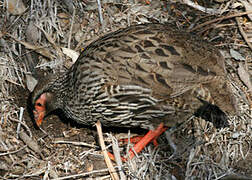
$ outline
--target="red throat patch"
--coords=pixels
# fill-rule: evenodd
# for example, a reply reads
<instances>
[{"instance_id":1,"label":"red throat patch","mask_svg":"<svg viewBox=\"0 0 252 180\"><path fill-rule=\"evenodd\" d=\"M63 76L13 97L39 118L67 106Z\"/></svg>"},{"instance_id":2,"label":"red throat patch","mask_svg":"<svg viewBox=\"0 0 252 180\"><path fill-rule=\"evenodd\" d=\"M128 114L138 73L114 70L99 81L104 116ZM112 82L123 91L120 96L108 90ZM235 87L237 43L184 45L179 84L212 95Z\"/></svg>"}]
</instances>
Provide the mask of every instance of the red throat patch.
<instances>
[{"instance_id":1,"label":"red throat patch","mask_svg":"<svg viewBox=\"0 0 252 180\"><path fill-rule=\"evenodd\" d=\"M36 100L35 104L35 108L33 112L35 121L38 127L41 125L45 115L46 109L45 105L46 103L46 95L45 93L43 94Z\"/></svg>"}]
</instances>

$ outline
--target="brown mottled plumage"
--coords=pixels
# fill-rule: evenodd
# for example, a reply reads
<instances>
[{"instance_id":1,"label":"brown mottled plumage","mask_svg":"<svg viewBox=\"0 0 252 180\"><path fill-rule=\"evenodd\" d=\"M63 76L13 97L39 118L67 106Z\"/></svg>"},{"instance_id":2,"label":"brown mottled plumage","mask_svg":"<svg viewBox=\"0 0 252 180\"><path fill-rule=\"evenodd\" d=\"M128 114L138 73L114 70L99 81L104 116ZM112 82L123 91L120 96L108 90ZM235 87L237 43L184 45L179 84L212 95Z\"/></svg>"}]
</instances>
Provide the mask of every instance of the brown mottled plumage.
<instances>
[{"instance_id":1,"label":"brown mottled plumage","mask_svg":"<svg viewBox=\"0 0 252 180\"><path fill-rule=\"evenodd\" d=\"M99 119L104 126L127 127L136 127L149 128L157 125L161 122L170 127L175 125L184 121L190 116L194 114L207 118L209 117L221 121L225 119L225 113L234 114L236 110L233 103L233 97L225 69L224 63L224 59L218 50L208 43L198 38L187 33L181 32L167 25L157 24L143 24L129 27L106 35L90 44L82 53L76 62L67 73L50 80L45 84L39 84L35 89L32 95L32 102L35 109L34 114L39 126L43 118L50 112L56 109L62 109L68 117L79 123L87 125L92 125ZM214 111L205 113L207 110Z\"/></svg>"}]
</instances>

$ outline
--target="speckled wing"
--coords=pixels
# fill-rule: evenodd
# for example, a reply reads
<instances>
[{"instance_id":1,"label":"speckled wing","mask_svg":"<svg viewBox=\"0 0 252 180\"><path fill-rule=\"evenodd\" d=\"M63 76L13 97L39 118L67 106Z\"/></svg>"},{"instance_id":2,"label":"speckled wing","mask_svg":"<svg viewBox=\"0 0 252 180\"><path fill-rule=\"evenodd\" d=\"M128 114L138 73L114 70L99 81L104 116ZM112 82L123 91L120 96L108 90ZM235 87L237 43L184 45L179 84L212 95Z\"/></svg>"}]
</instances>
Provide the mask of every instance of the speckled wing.
<instances>
[{"instance_id":1,"label":"speckled wing","mask_svg":"<svg viewBox=\"0 0 252 180\"><path fill-rule=\"evenodd\" d=\"M110 125L127 127L138 126L147 127L155 121L157 124L165 118L169 125L174 125L180 121L184 120L203 104L199 99L201 99L213 104L223 100L224 95L227 100L226 92L213 92L214 98L212 92L227 85L225 79L225 70L223 58L218 51L212 46L186 33L178 32L168 26L157 24L151 24L149 25L140 25L124 29L108 35L90 44L72 68L73 85L75 89L76 93L79 97L72 97L73 106L79 106L79 110L84 107L89 108L89 113L85 112L85 116L89 114L99 119L106 125ZM80 117L77 112L69 112L78 119L82 119L83 113ZM217 83L216 87L211 86ZM83 102L78 104L75 102Z\"/></svg>"}]
</instances>

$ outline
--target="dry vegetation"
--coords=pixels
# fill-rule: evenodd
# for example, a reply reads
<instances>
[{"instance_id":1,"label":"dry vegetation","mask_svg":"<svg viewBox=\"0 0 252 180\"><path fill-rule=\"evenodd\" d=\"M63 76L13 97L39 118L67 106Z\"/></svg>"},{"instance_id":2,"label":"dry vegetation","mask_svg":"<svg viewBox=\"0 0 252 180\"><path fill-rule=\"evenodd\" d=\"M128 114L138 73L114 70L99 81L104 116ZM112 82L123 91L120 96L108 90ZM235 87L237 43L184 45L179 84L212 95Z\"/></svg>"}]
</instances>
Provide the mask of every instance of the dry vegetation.
<instances>
[{"instance_id":1,"label":"dry vegetation","mask_svg":"<svg viewBox=\"0 0 252 180\"><path fill-rule=\"evenodd\" d=\"M252 2L248 0L220 1L194 1L193 6L185 5L193 2L179 0L175 3L168 0L151 0L103 0L100 8L95 0L35 0L31 1L25 0L12 0L6 1L0 0L0 101L1 105L0 118L0 179L72 179L109 179L113 176L104 162L104 158L97 139L96 129L72 124L64 123L55 116L50 116L43 128L45 130L36 129L29 115L29 105L27 101L29 93L28 88L32 88L34 80L32 76L36 77L67 70L71 65L80 51L93 40L107 33L132 24L148 22L174 23L178 28L196 33L220 48L225 56L227 68L234 85L234 90L239 100L239 114L229 120L230 126L225 128L217 129L210 123L196 118L187 122L181 127L175 130L172 136L179 149L179 153L172 157L172 153L164 137L159 138L159 147L150 145L134 159L122 164L117 162L112 164L117 175L112 178L127 179L214 179L229 178L252 179L252 112L249 108L251 95L252 37ZM116 137L120 132L109 129L103 129L106 144L108 149L118 149ZM133 145L120 145L121 153L125 152ZM124 130L127 138L129 133Z\"/></svg>"}]
</instances>

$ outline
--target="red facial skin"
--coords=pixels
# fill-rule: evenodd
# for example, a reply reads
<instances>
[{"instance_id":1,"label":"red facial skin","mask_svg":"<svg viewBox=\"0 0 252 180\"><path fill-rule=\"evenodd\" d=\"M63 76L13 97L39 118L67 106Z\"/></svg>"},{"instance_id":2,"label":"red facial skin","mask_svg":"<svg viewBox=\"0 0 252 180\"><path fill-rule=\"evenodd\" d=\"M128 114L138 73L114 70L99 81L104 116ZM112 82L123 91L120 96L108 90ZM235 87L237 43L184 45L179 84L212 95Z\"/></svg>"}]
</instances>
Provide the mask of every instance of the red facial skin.
<instances>
[{"instance_id":1,"label":"red facial skin","mask_svg":"<svg viewBox=\"0 0 252 180\"><path fill-rule=\"evenodd\" d=\"M35 121L38 127L41 125L45 115L46 111L46 106L45 108L46 102L46 96L47 95L43 94L36 100L35 105L35 109L33 111Z\"/></svg>"}]
</instances>

